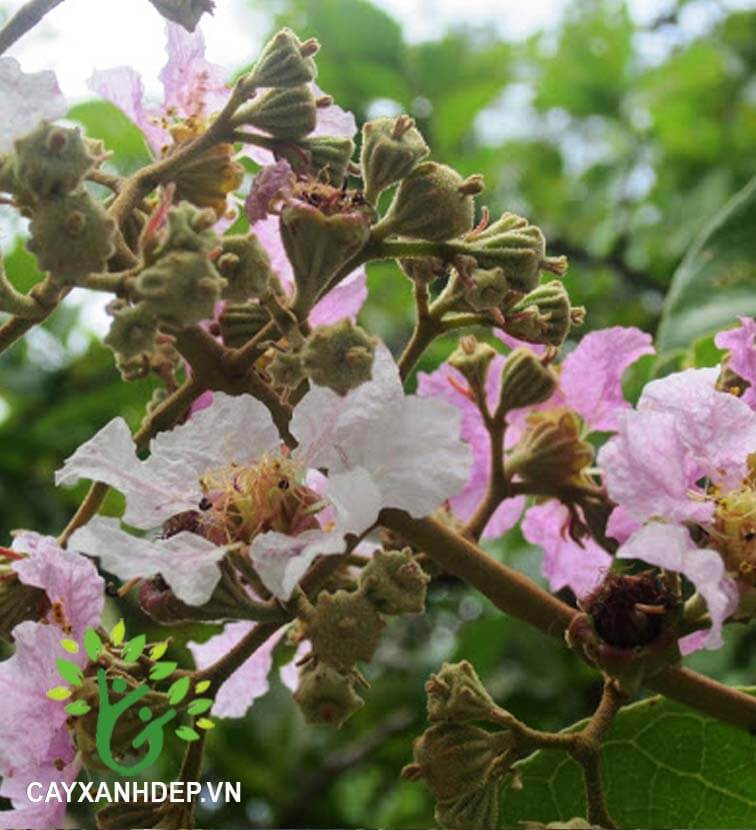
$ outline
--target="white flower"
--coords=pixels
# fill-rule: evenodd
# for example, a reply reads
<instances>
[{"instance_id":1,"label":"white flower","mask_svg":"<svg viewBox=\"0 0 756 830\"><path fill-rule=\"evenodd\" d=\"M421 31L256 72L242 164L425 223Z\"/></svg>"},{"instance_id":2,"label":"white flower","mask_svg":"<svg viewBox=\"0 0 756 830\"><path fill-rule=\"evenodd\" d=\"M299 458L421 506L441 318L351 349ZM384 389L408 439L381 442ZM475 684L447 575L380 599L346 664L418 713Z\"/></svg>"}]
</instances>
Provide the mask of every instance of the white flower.
<instances>
[{"instance_id":1,"label":"white flower","mask_svg":"<svg viewBox=\"0 0 756 830\"><path fill-rule=\"evenodd\" d=\"M1 57L0 62L0 153L6 153L12 150L14 141L25 136L33 130L44 120L52 120L64 116L67 111L67 105L58 85L55 73L48 71L27 74L21 71L18 61L9 57Z\"/></svg>"},{"instance_id":2,"label":"white flower","mask_svg":"<svg viewBox=\"0 0 756 830\"><path fill-rule=\"evenodd\" d=\"M471 461L468 447L460 441L458 411L444 402L404 395L396 365L385 347L377 348L372 379L343 398L320 386L307 393L295 410L290 429L299 445L291 454L283 448L267 408L250 396L231 397L216 392L212 406L193 415L190 421L153 440L147 460L138 460L126 423L116 418L73 454L56 476L57 483L70 484L81 478L103 481L125 493L127 505L123 521L144 531L191 510L195 529L152 540L131 536L113 520L98 518L72 536L71 547L100 558L105 568L123 579L160 573L181 600L196 605L208 600L220 576L216 565L230 543L250 544L251 558L264 584L278 597L286 599L317 556L344 552L346 535L367 532L385 506L404 509L416 517L426 516L465 485ZM306 481L314 468L327 473L322 492L316 493Z\"/></svg>"}]
</instances>

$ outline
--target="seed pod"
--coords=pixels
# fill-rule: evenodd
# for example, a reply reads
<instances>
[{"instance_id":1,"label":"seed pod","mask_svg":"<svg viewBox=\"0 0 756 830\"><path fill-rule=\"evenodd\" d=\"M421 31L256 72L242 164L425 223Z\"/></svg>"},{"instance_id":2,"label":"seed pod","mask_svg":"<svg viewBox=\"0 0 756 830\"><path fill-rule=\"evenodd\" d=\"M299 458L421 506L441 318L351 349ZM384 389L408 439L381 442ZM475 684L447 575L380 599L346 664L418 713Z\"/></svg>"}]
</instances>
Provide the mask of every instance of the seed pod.
<instances>
[{"instance_id":1,"label":"seed pod","mask_svg":"<svg viewBox=\"0 0 756 830\"><path fill-rule=\"evenodd\" d=\"M485 688L471 663L466 660L455 664L444 663L440 671L431 677L426 684L428 721L452 721L456 723L490 720L490 714L497 706Z\"/></svg>"},{"instance_id":2,"label":"seed pod","mask_svg":"<svg viewBox=\"0 0 756 830\"><path fill-rule=\"evenodd\" d=\"M261 96L253 99L239 108L232 118L233 126L249 125L261 130L280 140L287 141L297 141L313 131L316 125L317 107L315 96L309 86L302 85L293 87L274 88Z\"/></svg>"},{"instance_id":3,"label":"seed pod","mask_svg":"<svg viewBox=\"0 0 756 830\"><path fill-rule=\"evenodd\" d=\"M227 284L222 293L223 299L241 302L251 298L260 298L270 291L270 282L273 277L270 260L266 251L255 235L251 233L246 235L222 236L222 253L216 263L218 271L226 279Z\"/></svg>"},{"instance_id":4,"label":"seed pod","mask_svg":"<svg viewBox=\"0 0 756 830\"><path fill-rule=\"evenodd\" d=\"M422 135L416 127L413 119L406 115L401 115L395 118L383 117L366 123L362 129L363 139L361 157L361 166L366 198L374 204L382 192L404 178L428 155L430 151Z\"/></svg>"},{"instance_id":5,"label":"seed pod","mask_svg":"<svg viewBox=\"0 0 756 830\"><path fill-rule=\"evenodd\" d=\"M420 566L409 548L401 550L378 551L363 569L360 575L360 590L381 613L392 615L405 614L418 614L424 611L428 584L431 578Z\"/></svg>"},{"instance_id":6,"label":"seed pod","mask_svg":"<svg viewBox=\"0 0 756 830\"><path fill-rule=\"evenodd\" d=\"M371 379L376 340L368 336L362 328L345 319L333 325L316 327L306 340L302 353L302 369L315 384L328 387L342 396Z\"/></svg>"},{"instance_id":7,"label":"seed pod","mask_svg":"<svg viewBox=\"0 0 756 830\"><path fill-rule=\"evenodd\" d=\"M77 188L96 162L78 128L65 128L44 122L31 133L15 142L15 178L18 185L42 200L64 196Z\"/></svg>"},{"instance_id":8,"label":"seed pod","mask_svg":"<svg viewBox=\"0 0 756 830\"><path fill-rule=\"evenodd\" d=\"M364 705L364 701L355 690L352 678L329 665L319 661L307 661L300 670L298 687L293 696L304 716L306 723L313 725L321 724L340 727L347 719Z\"/></svg>"},{"instance_id":9,"label":"seed pod","mask_svg":"<svg viewBox=\"0 0 756 830\"><path fill-rule=\"evenodd\" d=\"M478 341L474 336L469 335L460 338L459 346L450 356L448 360L449 364L463 375L473 389L477 390L481 395L485 396L486 382L491 362L497 353L490 345Z\"/></svg>"},{"instance_id":10,"label":"seed pod","mask_svg":"<svg viewBox=\"0 0 756 830\"><path fill-rule=\"evenodd\" d=\"M550 398L556 387L556 376L528 347L521 347L514 350L507 358L502 370L501 381L501 398L507 411L542 403Z\"/></svg>"},{"instance_id":11,"label":"seed pod","mask_svg":"<svg viewBox=\"0 0 756 830\"><path fill-rule=\"evenodd\" d=\"M63 198L39 201L30 225L31 237L27 245L28 249L36 255L39 267L65 283L72 284L89 274L105 270L107 261L115 251L115 223L99 202L92 198L85 189L79 188Z\"/></svg>"},{"instance_id":12,"label":"seed pod","mask_svg":"<svg viewBox=\"0 0 756 830\"><path fill-rule=\"evenodd\" d=\"M148 307L141 302L134 306L126 306L117 310L113 315L113 321L109 333L103 340L116 354L125 359L133 358L143 353L151 351L155 343L155 338L157 331L157 320Z\"/></svg>"},{"instance_id":13,"label":"seed pod","mask_svg":"<svg viewBox=\"0 0 756 830\"><path fill-rule=\"evenodd\" d=\"M423 162L416 167L402 181L386 214L372 231L378 239L394 234L427 241L442 242L464 235L472 229L474 218L474 196L483 190L483 178L477 175L464 180L453 168L433 162Z\"/></svg>"},{"instance_id":14,"label":"seed pod","mask_svg":"<svg viewBox=\"0 0 756 830\"><path fill-rule=\"evenodd\" d=\"M319 43L314 39L309 39L303 43L291 29L285 27L272 37L264 47L254 67L243 81L244 87L251 93L256 87L290 87L311 83L317 76L317 68L313 57L319 49Z\"/></svg>"},{"instance_id":15,"label":"seed pod","mask_svg":"<svg viewBox=\"0 0 756 830\"><path fill-rule=\"evenodd\" d=\"M519 339L534 343L559 346L564 342L576 318L575 313L581 310L571 307L569 295L561 282L554 280L540 286L523 297L508 313L504 328L510 334Z\"/></svg>"}]
</instances>

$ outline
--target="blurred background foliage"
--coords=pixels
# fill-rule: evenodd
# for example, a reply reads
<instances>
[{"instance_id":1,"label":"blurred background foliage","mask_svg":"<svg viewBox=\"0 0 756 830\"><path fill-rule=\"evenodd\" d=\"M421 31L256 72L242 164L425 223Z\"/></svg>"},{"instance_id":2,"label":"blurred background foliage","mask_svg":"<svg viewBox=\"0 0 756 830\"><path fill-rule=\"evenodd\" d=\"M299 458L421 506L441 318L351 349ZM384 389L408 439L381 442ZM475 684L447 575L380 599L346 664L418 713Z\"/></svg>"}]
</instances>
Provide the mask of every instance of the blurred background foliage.
<instances>
[{"instance_id":1,"label":"blurred background foliage","mask_svg":"<svg viewBox=\"0 0 756 830\"><path fill-rule=\"evenodd\" d=\"M267 14L271 31L284 24L321 41L319 84L359 119L407 111L417 119L437 158L468 174L482 172L486 179L485 202L494 215L505 209L523 213L545 229L551 254L567 253L572 264L565 279L574 303L588 307L587 329L623 324L656 331L671 278L691 243L728 199L753 177L756 142L756 11L732 10L709 0L658 4L658 16L641 27L617 0L575 0L551 26L519 43L506 40L490 28L465 27L462 1L458 25L438 40L409 43L395 20L365 0L249 0ZM559 728L586 714L597 694L596 677L558 644L502 616L485 601L453 580L434 585L425 618L392 620L373 666L366 706L338 732L306 727L278 679L245 720L223 722L211 737L206 772L211 779L241 780L245 802L199 815L199 826L428 827L433 808L422 787L398 780L398 771L410 758L410 739L423 729L425 678L446 659L470 658L500 701L534 727ZM0 360L0 520L3 544L14 527L59 532L84 490L55 491L51 474L75 447L118 413L136 427L155 387L151 381L121 383L109 352L85 330L77 298ZM370 298L362 321L398 350L413 321L408 284L393 265L383 264L370 268ZM89 101L70 113L114 152L113 166L125 173L148 160L141 137L110 104ZM729 683L753 682L754 631L749 636L733 631L723 651L694 657L691 664ZM491 551L538 579L539 555L514 531ZM39 276L20 242L6 258L6 269L18 287L26 290ZM424 359L422 369L432 369L450 352L451 342L439 342ZM206 638L214 628L175 630L177 656L188 638ZM706 337L690 354L706 363L719 359ZM135 609L128 609L129 630L150 630L150 623ZM180 760L168 754L154 778L170 779ZM635 392L654 362L647 359L628 383ZM680 21L693 13L705 21L694 36ZM668 359L677 365L691 356L677 354Z\"/></svg>"}]
</instances>

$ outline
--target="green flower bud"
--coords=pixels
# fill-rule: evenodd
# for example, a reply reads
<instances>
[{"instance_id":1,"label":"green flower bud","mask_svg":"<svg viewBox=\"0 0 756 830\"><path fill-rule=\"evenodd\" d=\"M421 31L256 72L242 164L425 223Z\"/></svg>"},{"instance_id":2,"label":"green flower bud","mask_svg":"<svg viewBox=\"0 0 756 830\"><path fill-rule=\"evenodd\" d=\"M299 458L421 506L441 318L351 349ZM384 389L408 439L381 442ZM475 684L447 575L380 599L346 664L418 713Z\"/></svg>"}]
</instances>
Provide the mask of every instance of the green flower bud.
<instances>
[{"instance_id":1,"label":"green flower bud","mask_svg":"<svg viewBox=\"0 0 756 830\"><path fill-rule=\"evenodd\" d=\"M270 281L273 276L269 257L266 251L255 235L251 233L246 235L222 236L222 254L215 263L220 274L228 281L222 293L223 299L242 302L250 298L258 298L267 294L270 289Z\"/></svg>"},{"instance_id":2,"label":"green flower bud","mask_svg":"<svg viewBox=\"0 0 756 830\"><path fill-rule=\"evenodd\" d=\"M332 325L316 327L307 339L302 352L302 366L305 372L315 384L328 387L342 396L371 379L376 340L365 333L363 329L346 319Z\"/></svg>"},{"instance_id":3,"label":"green flower bud","mask_svg":"<svg viewBox=\"0 0 756 830\"><path fill-rule=\"evenodd\" d=\"M500 307L512 291L510 283L501 267L489 269L476 268L463 283L463 296L468 306L475 311L481 312Z\"/></svg>"},{"instance_id":4,"label":"green flower bud","mask_svg":"<svg viewBox=\"0 0 756 830\"><path fill-rule=\"evenodd\" d=\"M456 664L444 663L439 673L432 676L426 684L428 721L451 721L458 723L489 720L491 712L497 707L480 680L472 664L466 660Z\"/></svg>"},{"instance_id":5,"label":"green flower bud","mask_svg":"<svg viewBox=\"0 0 756 830\"><path fill-rule=\"evenodd\" d=\"M507 476L518 474L525 480L538 487L538 493L545 495L557 495L563 489L583 483L584 469L593 462L594 452L592 445L581 439L581 428L578 416L566 410L553 410L545 412L535 412L527 417L527 429L523 437L514 447L506 460Z\"/></svg>"},{"instance_id":6,"label":"green flower bud","mask_svg":"<svg viewBox=\"0 0 756 830\"><path fill-rule=\"evenodd\" d=\"M401 115L395 118L383 117L366 123L362 129L363 139L361 157L362 176L365 186L365 197L374 204L382 192L405 177L428 155L430 151L422 135L416 127L413 119L406 115Z\"/></svg>"},{"instance_id":7,"label":"green flower bud","mask_svg":"<svg viewBox=\"0 0 756 830\"><path fill-rule=\"evenodd\" d=\"M352 678L329 665L318 661L309 661L300 669L298 689L293 696L304 716L306 723L313 725L323 724L339 727L353 714L364 705L364 701L355 690Z\"/></svg>"},{"instance_id":8,"label":"green flower bud","mask_svg":"<svg viewBox=\"0 0 756 830\"><path fill-rule=\"evenodd\" d=\"M584 309L571 307L569 295L561 282L554 280L540 286L526 295L508 311L504 327L508 333L519 339L534 343L559 346L564 342L573 324L582 322L584 318Z\"/></svg>"},{"instance_id":9,"label":"green flower bud","mask_svg":"<svg viewBox=\"0 0 756 830\"><path fill-rule=\"evenodd\" d=\"M541 270L546 270L561 275L566 271L566 261L565 257L553 258L545 256L545 239L541 230L536 226L529 224L527 220L512 213L504 213L501 218L482 231L474 233L464 244L464 253L474 256L482 268L502 267L511 288L518 291L529 291L537 287Z\"/></svg>"},{"instance_id":10,"label":"green flower bud","mask_svg":"<svg viewBox=\"0 0 756 830\"><path fill-rule=\"evenodd\" d=\"M501 378L501 398L507 411L542 403L550 398L556 387L556 376L528 347L521 347L516 349L508 356L503 368Z\"/></svg>"},{"instance_id":11,"label":"green flower bud","mask_svg":"<svg viewBox=\"0 0 756 830\"><path fill-rule=\"evenodd\" d=\"M134 358L143 353L151 351L154 346L157 329L157 320L149 308L143 302L136 305L123 307L114 312L112 324L109 333L103 340L116 354L126 359Z\"/></svg>"},{"instance_id":12,"label":"green flower bud","mask_svg":"<svg viewBox=\"0 0 756 830\"><path fill-rule=\"evenodd\" d=\"M276 352L270 364L267 368L267 371L275 385L290 388L296 388L306 377L300 354L288 352Z\"/></svg>"},{"instance_id":13,"label":"green flower bud","mask_svg":"<svg viewBox=\"0 0 756 830\"><path fill-rule=\"evenodd\" d=\"M96 162L78 128L65 128L44 122L31 133L15 143L15 179L20 186L41 199L64 196L77 188Z\"/></svg>"},{"instance_id":14,"label":"green flower bud","mask_svg":"<svg viewBox=\"0 0 756 830\"><path fill-rule=\"evenodd\" d=\"M360 590L381 613L392 615L407 614L418 614L424 611L428 584L431 578L420 566L409 548L401 550L378 551L363 569L360 575Z\"/></svg>"},{"instance_id":15,"label":"green flower bud","mask_svg":"<svg viewBox=\"0 0 756 830\"><path fill-rule=\"evenodd\" d=\"M216 249L220 244L220 240L213 227L218 219L213 209L201 209L188 202L184 201L168 210L166 227L155 237L148 241L144 257L149 266L165 254L174 251L188 251L208 254Z\"/></svg>"},{"instance_id":16,"label":"green flower bud","mask_svg":"<svg viewBox=\"0 0 756 830\"><path fill-rule=\"evenodd\" d=\"M379 239L394 234L406 237L438 242L442 242L464 235L472 229L474 220L474 197L484 189L482 176L473 176L464 180L453 168L433 162L423 162L416 167L402 181L386 214L374 229L374 235Z\"/></svg>"},{"instance_id":17,"label":"green flower bud","mask_svg":"<svg viewBox=\"0 0 756 830\"><path fill-rule=\"evenodd\" d=\"M299 316L304 318L338 270L364 247L370 235L370 225L374 213L363 206L346 206L331 213L302 202L285 207L282 211L280 225L282 240L288 257L293 269L297 290L292 310Z\"/></svg>"},{"instance_id":18,"label":"green flower bud","mask_svg":"<svg viewBox=\"0 0 756 830\"><path fill-rule=\"evenodd\" d=\"M490 364L497 353L489 344L478 342L475 337L470 335L460 338L459 346L450 356L448 360L449 364L464 376L472 388L485 395L485 386Z\"/></svg>"},{"instance_id":19,"label":"green flower bud","mask_svg":"<svg viewBox=\"0 0 756 830\"><path fill-rule=\"evenodd\" d=\"M163 17L172 22L177 23L190 32L194 32L202 15L206 12L212 14L215 7L215 0L149 0Z\"/></svg>"},{"instance_id":20,"label":"green flower bud","mask_svg":"<svg viewBox=\"0 0 756 830\"><path fill-rule=\"evenodd\" d=\"M28 249L35 254L40 268L66 283L75 284L77 280L89 274L105 270L108 259L114 254L116 225L100 203L91 197L85 189L79 188L63 198L39 201L30 225L31 237L27 245Z\"/></svg>"},{"instance_id":21,"label":"green flower bud","mask_svg":"<svg viewBox=\"0 0 756 830\"><path fill-rule=\"evenodd\" d=\"M386 623L369 599L360 593L340 590L334 593L321 592L311 614L307 619L307 637L311 640L313 653L317 659L344 671L348 671L359 661L371 662Z\"/></svg>"},{"instance_id":22,"label":"green flower bud","mask_svg":"<svg viewBox=\"0 0 756 830\"><path fill-rule=\"evenodd\" d=\"M146 310L157 318L161 326L175 330L196 324L213 316L215 305L219 300L226 283L205 255L191 251L174 251L164 255L154 264L141 272L134 283L134 294L143 304Z\"/></svg>"},{"instance_id":23,"label":"green flower bud","mask_svg":"<svg viewBox=\"0 0 756 830\"><path fill-rule=\"evenodd\" d=\"M256 302L251 302L246 304L232 305L227 304L220 315L219 320L221 334L224 344L232 348L238 348L245 344L269 323L271 318L266 309Z\"/></svg>"},{"instance_id":24,"label":"green flower bud","mask_svg":"<svg viewBox=\"0 0 756 830\"><path fill-rule=\"evenodd\" d=\"M317 104L313 93L309 86L302 86L275 88L260 96L253 99L238 109L232 119L233 126L249 125L268 133L278 140L295 141L304 137L316 128Z\"/></svg>"},{"instance_id":25,"label":"green flower bud","mask_svg":"<svg viewBox=\"0 0 756 830\"><path fill-rule=\"evenodd\" d=\"M179 201L185 201L202 208L211 208L218 218L222 217L227 209L227 197L241 186L244 176L244 167L232 158L235 151L234 144L220 143L213 146L182 164L177 172L174 180L176 188L175 198ZM171 148L172 152L183 147L185 142L181 141Z\"/></svg>"},{"instance_id":26,"label":"green flower bud","mask_svg":"<svg viewBox=\"0 0 756 830\"><path fill-rule=\"evenodd\" d=\"M307 84L317 78L317 68L313 57L320 48L316 39L309 39L303 43L291 29L283 28L264 47L254 67L244 80L244 87L251 92L257 87L289 87Z\"/></svg>"},{"instance_id":27,"label":"green flower bud","mask_svg":"<svg viewBox=\"0 0 756 830\"><path fill-rule=\"evenodd\" d=\"M336 187L341 187L346 177L355 147L353 140L347 137L322 135L304 138L294 145L282 144L275 149L277 156L284 158L288 161L295 173L302 175L309 175L325 181Z\"/></svg>"},{"instance_id":28,"label":"green flower bud","mask_svg":"<svg viewBox=\"0 0 756 830\"><path fill-rule=\"evenodd\" d=\"M18 624L25 621L38 621L44 618L50 609L51 605L45 590L22 583L16 573L5 559L0 556L0 640L8 642L12 641L11 633Z\"/></svg>"}]
</instances>

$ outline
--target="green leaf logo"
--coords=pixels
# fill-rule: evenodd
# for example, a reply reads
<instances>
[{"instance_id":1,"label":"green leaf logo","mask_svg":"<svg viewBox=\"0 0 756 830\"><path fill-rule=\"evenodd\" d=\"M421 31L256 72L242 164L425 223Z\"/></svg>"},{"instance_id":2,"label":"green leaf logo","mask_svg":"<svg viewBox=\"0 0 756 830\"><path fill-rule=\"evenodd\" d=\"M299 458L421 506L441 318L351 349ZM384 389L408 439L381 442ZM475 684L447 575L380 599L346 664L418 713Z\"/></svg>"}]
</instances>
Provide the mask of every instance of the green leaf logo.
<instances>
[{"instance_id":1,"label":"green leaf logo","mask_svg":"<svg viewBox=\"0 0 756 830\"><path fill-rule=\"evenodd\" d=\"M187 712L191 715L194 716L202 714L209 710L213 704L213 700L209 698L197 698L189 704Z\"/></svg>"},{"instance_id":2,"label":"green leaf logo","mask_svg":"<svg viewBox=\"0 0 756 830\"><path fill-rule=\"evenodd\" d=\"M119 646L123 642L125 635L125 624L123 619L120 619L113 628L110 633L110 639L114 646Z\"/></svg>"},{"instance_id":3,"label":"green leaf logo","mask_svg":"<svg viewBox=\"0 0 756 830\"><path fill-rule=\"evenodd\" d=\"M81 716L87 713L91 710L91 706L84 700L77 700L68 704L64 707L66 712L70 715L75 716Z\"/></svg>"},{"instance_id":4,"label":"green leaf logo","mask_svg":"<svg viewBox=\"0 0 756 830\"><path fill-rule=\"evenodd\" d=\"M83 675L79 666L68 659L62 658L56 659L56 666L61 677L73 686L80 686L83 680Z\"/></svg>"},{"instance_id":5,"label":"green leaf logo","mask_svg":"<svg viewBox=\"0 0 756 830\"><path fill-rule=\"evenodd\" d=\"M137 661L144 651L146 644L146 635L140 634L127 642L124 646L122 652L122 657L125 662L132 663Z\"/></svg>"},{"instance_id":6,"label":"green leaf logo","mask_svg":"<svg viewBox=\"0 0 756 830\"><path fill-rule=\"evenodd\" d=\"M176 661L165 661L156 663L151 670L149 676L151 680L158 681L166 678L176 670L178 665Z\"/></svg>"},{"instance_id":7,"label":"green leaf logo","mask_svg":"<svg viewBox=\"0 0 756 830\"><path fill-rule=\"evenodd\" d=\"M84 637L84 645L85 651L89 659L93 662L97 661L103 649L103 643L96 631L89 627L85 632Z\"/></svg>"},{"instance_id":8,"label":"green leaf logo","mask_svg":"<svg viewBox=\"0 0 756 830\"><path fill-rule=\"evenodd\" d=\"M175 730L175 734L181 739L187 742L192 742L200 739L200 735L195 730L188 726L184 725L179 727Z\"/></svg>"},{"instance_id":9,"label":"green leaf logo","mask_svg":"<svg viewBox=\"0 0 756 830\"><path fill-rule=\"evenodd\" d=\"M190 680L189 676L184 676L173 683L168 690L168 697L170 705L175 705L181 702L186 696L189 690L190 684Z\"/></svg>"}]
</instances>

